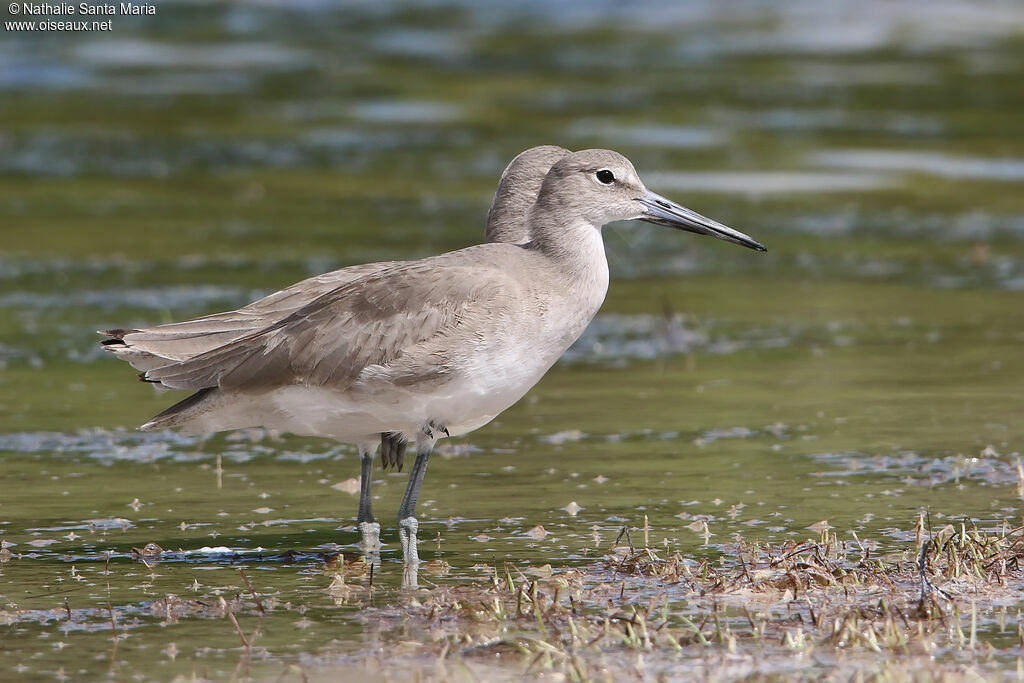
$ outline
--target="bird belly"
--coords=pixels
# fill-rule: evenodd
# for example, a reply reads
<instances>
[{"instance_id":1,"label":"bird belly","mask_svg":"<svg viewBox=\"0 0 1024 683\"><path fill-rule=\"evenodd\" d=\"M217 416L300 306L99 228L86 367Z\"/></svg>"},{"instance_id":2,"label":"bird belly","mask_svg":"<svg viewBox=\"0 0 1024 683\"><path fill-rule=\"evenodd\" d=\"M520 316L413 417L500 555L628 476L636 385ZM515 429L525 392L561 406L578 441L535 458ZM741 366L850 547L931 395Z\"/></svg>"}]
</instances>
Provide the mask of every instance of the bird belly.
<instances>
[{"instance_id":1,"label":"bird belly","mask_svg":"<svg viewBox=\"0 0 1024 683\"><path fill-rule=\"evenodd\" d=\"M389 381L383 372L380 377L343 390L322 386L289 385L264 392L234 394L188 424L189 432L206 432L259 426L300 435L332 438L347 443L373 442L381 432L398 432L415 441L423 425L431 423L446 429L450 436L463 435L485 425L524 396L537 382L561 354L562 349L552 349L546 354L539 354L527 347L521 352L509 353L507 348L491 354L480 348L443 381L433 381L426 385L399 386Z\"/></svg>"},{"instance_id":2,"label":"bird belly","mask_svg":"<svg viewBox=\"0 0 1024 683\"><path fill-rule=\"evenodd\" d=\"M601 301L597 300L593 305L576 308L578 319L567 325L565 320L544 314L515 329L506 328L495 334L483 335L449 356L442 371L432 375L429 362L400 368L380 365L366 367L356 382L343 387L291 384L256 393L242 392L224 396L217 406L188 425L189 431L202 432L260 426L306 436L325 437L356 444L375 441L382 432L399 432L410 440L417 440L423 426L431 424L444 428L450 436L463 435L484 426L523 397L536 384L580 334ZM409 375L410 368L419 368L420 374Z\"/></svg>"}]
</instances>

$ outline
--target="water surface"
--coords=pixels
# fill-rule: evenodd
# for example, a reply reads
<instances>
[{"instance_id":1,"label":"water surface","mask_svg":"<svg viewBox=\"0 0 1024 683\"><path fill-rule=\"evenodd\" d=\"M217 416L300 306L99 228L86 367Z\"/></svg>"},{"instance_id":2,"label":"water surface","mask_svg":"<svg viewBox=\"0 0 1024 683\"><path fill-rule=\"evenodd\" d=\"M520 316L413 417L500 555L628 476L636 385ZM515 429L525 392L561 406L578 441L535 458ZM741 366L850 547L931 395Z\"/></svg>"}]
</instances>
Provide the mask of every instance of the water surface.
<instances>
[{"instance_id":1,"label":"water surface","mask_svg":"<svg viewBox=\"0 0 1024 683\"><path fill-rule=\"evenodd\" d=\"M377 472L375 509L385 525L384 564L373 580L349 566L354 594L336 590L337 553L354 557L357 457L339 444L254 431L200 439L133 429L175 399L155 392L98 349L95 329L167 321L235 307L306 276L350 263L422 256L478 242L489 197L504 165L523 148L543 143L614 148L630 156L651 187L766 242L766 255L641 224L612 225L604 232L613 278L607 304L582 339L528 396L487 428L439 447L423 491L422 556L450 566L421 576L424 586L488 580L488 567L592 566L625 527L648 525L653 542L719 563L735 536L776 540L814 538L825 520L844 538L873 538L884 552L901 553L922 508L936 525L968 519L984 527L1021 523L1017 462L1022 443L1024 238L1022 99L1024 14L1015 3L943 3L924 12L864 3L766 5L740 2L626 9L612 3L307 4L289 11L270 4L161 4L158 20L120 18L110 35L11 35L0 50L0 555L4 666L23 677L279 675L347 653L380 652L405 636L364 616L366 604L403 605L394 516L408 475ZM261 631L247 660L221 599L247 632ZM252 608L246 578L265 603L265 618Z\"/></svg>"}]
</instances>

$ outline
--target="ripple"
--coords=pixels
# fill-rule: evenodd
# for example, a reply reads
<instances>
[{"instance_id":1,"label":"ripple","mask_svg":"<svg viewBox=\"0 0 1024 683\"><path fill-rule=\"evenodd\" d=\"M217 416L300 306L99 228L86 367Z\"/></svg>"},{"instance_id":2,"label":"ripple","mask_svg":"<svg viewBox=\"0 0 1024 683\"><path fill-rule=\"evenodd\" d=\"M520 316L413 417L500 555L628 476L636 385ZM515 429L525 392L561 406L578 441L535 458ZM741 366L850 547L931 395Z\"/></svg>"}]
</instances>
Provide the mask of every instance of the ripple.
<instances>
[{"instance_id":1,"label":"ripple","mask_svg":"<svg viewBox=\"0 0 1024 683\"><path fill-rule=\"evenodd\" d=\"M753 327L740 330L727 330L724 321L693 318L676 313L667 315L639 314L626 315L606 314L597 316L586 329L581 337L561 358L561 363L646 360L698 351L721 355L734 353L753 348L777 348L791 345L805 330L792 325L774 327Z\"/></svg>"},{"instance_id":2,"label":"ripple","mask_svg":"<svg viewBox=\"0 0 1024 683\"><path fill-rule=\"evenodd\" d=\"M659 124L637 125L623 125L606 122L584 122L572 125L567 131L569 135L578 138L598 138L602 140L602 145L614 148L620 145L648 147L685 149L721 146L727 142L728 136L721 131L712 128L696 126L680 126Z\"/></svg>"},{"instance_id":3,"label":"ripple","mask_svg":"<svg viewBox=\"0 0 1024 683\"><path fill-rule=\"evenodd\" d=\"M179 140L130 132L49 130L0 136L0 171L43 176L69 177L86 174L159 178L199 171L271 168L331 167L350 173L358 170L381 153L400 148L406 150L444 143L436 131L413 129L362 131L357 133L346 127L322 127L303 131L298 137L233 137L221 135L193 135ZM379 123L421 123L442 122L459 118L453 109L449 114L420 107L366 105L354 108L356 115ZM180 89L168 80L164 85L149 79L143 87L147 94L176 94ZM208 89L219 92L228 87L227 80L212 75ZM283 107L281 117L292 117Z\"/></svg>"},{"instance_id":4,"label":"ripple","mask_svg":"<svg viewBox=\"0 0 1024 683\"><path fill-rule=\"evenodd\" d=\"M106 311L124 308L138 308L150 310L161 310L203 307L208 307L218 304L228 306L245 304L259 295L245 288L214 285L177 285L165 287L143 288L126 288L48 293L18 291L0 295L0 307L8 308L45 309L65 309L86 306Z\"/></svg>"},{"instance_id":5,"label":"ripple","mask_svg":"<svg viewBox=\"0 0 1024 683\"><path fill-rule=\"evenodd\" d=\"M0 54L0 61L4 61L4 67L0 72L0 90L29 90L33 91L46 90L50 91L83 89L92 86L95 80L86 70L76 66L56 63L43 59L33 60L14 54Z\"/></svg>"},{"instance_id":6,"label":"ripple","mask_svg":"<svg viewBox=\"0 0 1024 683\"><path fill-rule=\"evenodd\" d=\"M715 120L739 128L756 128L773 131L802 132L817 130L859 131L876 134L881 131L907 136L937 135L947 129L941 117L912 114L901 111L882 111L868 112L852 111L836 108L820 109L776 108L772 109L740 110L727 109L714 112Z\"/></svg>"},{"instance_id":7,"label":"ripple","mask_svg":"<svg viewBox=\"0 0 1024 683\"><path fill-rule=\"evenodd\" d=\"M955 178L1016 182L1024 180L1024 158L994 158L957 156L934 151L871 149L831 149L812 153L810 157L812 163L831 168L870 170L904 171Z\"/></svg>"},{"instance_id":8,"label":"ripple","mask_svg":"<svg viewBox=\"0 0 1024 683\"><path fill-rule=\"evenodd\" d=\"M140 39L109 39L81 44L74 50L77 60L103 68L185 68L222 70L226 69L286 71L309 67L313 62L312 54L307 50L287 47L271 42L245 42L218 44L188 43L164 43Z\"/></svg>"},{"instance_id":9,"label":"ripple","mask_svg":"<svg viewBox=\"0 0 1024 683\"><path fill-rule=\"evenodd\" d=\"M450 102L419 100L374 100L353 105L350 110L352 115L360 119L375 123L396 124L419 123L446 123L461 119L463 115L461 108Z\"/></svg>"},{"instance_id":10,"label":"ripple","mask_svg":"<svg viewBox=\"0 0 1024 683\"><path fill-rule=\"evenodd\" d=\"M821 473L827 477L841 477L884 474L897 477L902 485L932 487L950 482L959 483L962 479L975 481L983 486L1006 486L1021 483L1021 471L1018 465L1020 454L1015 452L1006 457L1001 457L989 446L976 457L962 454L939 457L934 457L912 451L875 455L859 452L822 453L810 455L814 460L832 465L834 469Z\"/></svg>"},{"instance_id":11,"label":"ripple","mask_svg":"<svg viewBox=\"0 0 1024 683\"><path fill-rule=\"evenodd\" d=\"M449 60L462 56L469 50L466 31L444 30L437 29L395 28L377 33L373 40L376 50L385 54L426 59Z\"/></svg>"},{"instance_id":12,"label":"ripple","mask_svg":"<svg viewBox=\"0 0 1024 683\"><path fill-rule=\"evenodd\" d=\"M201 440L174 432L144 432L112 431L100 429L89 429L73 433L51 432L17 432L0 434L0 451L23 453L64 453L79 454L106 459L150 462L164 458L172 458L182 454L182 450L195 448Z\"/></svg>"},{"instance_id":13,"label":"ripple","mask_svg":"<svg viewBox=\"0 0 1024 683\"><path fill-rule=\"evenodd\" d=\"M648 186L677 191L742 194L752 196L775 194L787 194L849 191L854 192L890 188L895 184L893 175L878 173L833 173L782 171L748 172L732 171L662 172L645 173Z\"/></svg>"}]
</instances>

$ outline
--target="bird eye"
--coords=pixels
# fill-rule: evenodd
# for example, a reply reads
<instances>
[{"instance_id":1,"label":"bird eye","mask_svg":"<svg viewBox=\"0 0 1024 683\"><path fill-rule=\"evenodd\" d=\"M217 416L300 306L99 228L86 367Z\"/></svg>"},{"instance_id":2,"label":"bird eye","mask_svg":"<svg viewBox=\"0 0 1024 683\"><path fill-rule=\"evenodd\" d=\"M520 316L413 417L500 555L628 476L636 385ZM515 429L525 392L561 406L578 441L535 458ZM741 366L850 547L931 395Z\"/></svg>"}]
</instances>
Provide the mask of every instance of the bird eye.
<instances>
[{"instance_id":1,"label":"bird eye","mask_svg":"<svg viewBox=\"0 0 1024 683\"><path fill-rule=\"evenodd\" d=\"M596 177L600 183L606 184L610 184L615 181L615 177L612 171L605 169L597 171Z\"/></svg>"}]
</instances>

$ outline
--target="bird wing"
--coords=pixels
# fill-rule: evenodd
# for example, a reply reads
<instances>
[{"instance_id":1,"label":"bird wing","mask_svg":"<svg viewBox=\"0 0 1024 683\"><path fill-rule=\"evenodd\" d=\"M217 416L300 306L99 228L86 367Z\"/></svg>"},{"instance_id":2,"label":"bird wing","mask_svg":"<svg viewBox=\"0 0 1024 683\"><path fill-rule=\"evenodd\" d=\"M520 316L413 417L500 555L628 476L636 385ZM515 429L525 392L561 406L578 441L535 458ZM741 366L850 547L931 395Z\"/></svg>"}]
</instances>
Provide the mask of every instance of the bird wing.
<instances>
[{"instance_id":1,"label":"bird wing","mask_svg":"<svg viewBox=\"0 0 1024 683\"><path fill-rule=\"evenodd\" d=\"M403 363L401 383L416 384L416 378L409 376L410 367L419 367L431 379L437 379L438 367L447 367L448 356L458 351L448 345L437 343L453 333L464 320L478 322L500 318L501 308L516 300L518 285L498 268L480 263L453 263L453 259L437 258L399 264L340 286L269 327L182 362L146 371L143 378L171 388L198 390L217 386L223 389L250 390L296 384L344 389L353 383L368 366L390 366L404 356L414 356L418 353L431 353L432 363Z\"/></svg>"},{"instance_id":2,"label":"bird wing","mask_svg":"<svg viewBox=\"0 0 1024 683\"><path fill-rule=\"evenodd\" d=\"M234 311L212 314L190 320L140 329L126 330L107 330L101 333L113 338L101 342L107 350L132 363L137 369L146 370L194 357L256 332L277 322L323 295L347 283L394 265L394 263L376 263L352 266L309 278Z\"/></svg>"}]
</instances>

